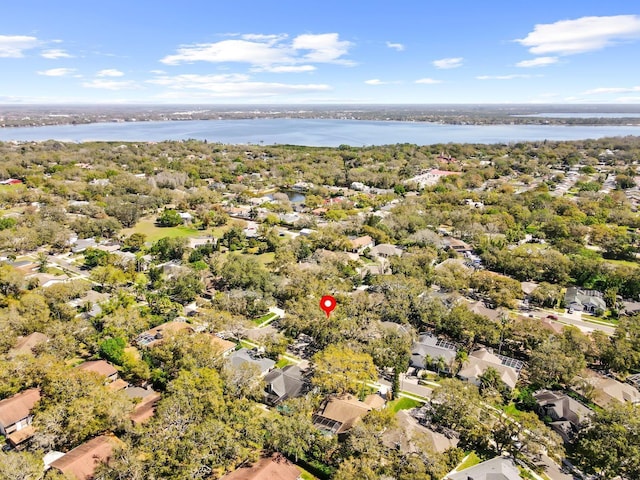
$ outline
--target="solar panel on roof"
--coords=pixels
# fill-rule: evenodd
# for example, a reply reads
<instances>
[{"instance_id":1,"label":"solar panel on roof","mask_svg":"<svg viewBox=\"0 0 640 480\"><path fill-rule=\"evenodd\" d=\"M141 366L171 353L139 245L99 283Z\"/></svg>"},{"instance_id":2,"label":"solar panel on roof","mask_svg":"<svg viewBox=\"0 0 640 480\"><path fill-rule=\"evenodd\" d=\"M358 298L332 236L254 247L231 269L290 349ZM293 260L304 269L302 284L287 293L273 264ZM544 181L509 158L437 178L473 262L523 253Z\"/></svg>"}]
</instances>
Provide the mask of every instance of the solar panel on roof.
<instances>
[{"instance_id":1,"label":"solar panel on roof","mask_svg":"<svg viewBox=\"0 0 640 480\"><path fill-rule=\"evenodd\" d=\"M436 343L436 346L442 348L452 350L457 350L457 346L453 343L442 339L438 339Z\"/></svg>"},{"instance_id":2,"label":"solar panel on roof","mask_svg":"<svg viewBox=\"0 0 640 480\"><path fill-rule=\"evenodd\" d=\"M524 366L524 362L519 360L508 357L501 355L495 355L501 360L501 364L508 367L512 368L519 372Z\"/></svg>"}]
</instances>

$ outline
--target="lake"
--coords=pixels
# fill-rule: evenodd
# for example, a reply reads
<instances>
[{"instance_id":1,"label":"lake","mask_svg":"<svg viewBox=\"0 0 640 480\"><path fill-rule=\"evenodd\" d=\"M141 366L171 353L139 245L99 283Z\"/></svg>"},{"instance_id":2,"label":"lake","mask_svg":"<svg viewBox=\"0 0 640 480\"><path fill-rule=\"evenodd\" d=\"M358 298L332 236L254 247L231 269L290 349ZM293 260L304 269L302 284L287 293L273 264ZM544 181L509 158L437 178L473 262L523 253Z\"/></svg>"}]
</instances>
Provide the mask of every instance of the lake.
<instances>
[{"instance_id":1,"label":"lake","mask_svg":"<svg viewBox=\"0 0 640 480\"><path fill-rule=\"evenodd\" d=\"M11 128L0 128L0 141L36 141L53 140L73 142L100 141L154 141L194 139L227 144L286 144L335 147L345 144L357 147L361 146L406 143L424 145L440 143L476 143L487 144L526 141L591 139L613 136L640 135L640 126L575 126L553 125L453 125L418 122L307 119L277 119L168 121L148 122L98 123L90 124Z\"/></svg>"}]
</instances>

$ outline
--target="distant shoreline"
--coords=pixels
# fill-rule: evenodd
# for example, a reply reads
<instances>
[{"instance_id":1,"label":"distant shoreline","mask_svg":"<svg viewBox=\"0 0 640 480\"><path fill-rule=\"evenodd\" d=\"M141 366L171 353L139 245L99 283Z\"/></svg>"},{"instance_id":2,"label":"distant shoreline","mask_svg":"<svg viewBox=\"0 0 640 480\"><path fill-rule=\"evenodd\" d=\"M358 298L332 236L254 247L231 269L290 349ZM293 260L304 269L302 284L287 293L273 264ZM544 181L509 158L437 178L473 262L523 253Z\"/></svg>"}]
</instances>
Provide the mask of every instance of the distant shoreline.
<instances>
[{"instance_id":1,"label":"distant shoreline","mask_svg":"<svg viewBox=\"0 0 640 480\"><path fill-rule=\"evenodd\" d=\"M348 120L420 122L448 125L580 125L587 126L640 125L640 105L575 105L563 104L541 105L214 105L0 105L0 128L31 127L101 123L151 122L174 121L213 120L287 119Z\"/></svg>"}]
</instances>

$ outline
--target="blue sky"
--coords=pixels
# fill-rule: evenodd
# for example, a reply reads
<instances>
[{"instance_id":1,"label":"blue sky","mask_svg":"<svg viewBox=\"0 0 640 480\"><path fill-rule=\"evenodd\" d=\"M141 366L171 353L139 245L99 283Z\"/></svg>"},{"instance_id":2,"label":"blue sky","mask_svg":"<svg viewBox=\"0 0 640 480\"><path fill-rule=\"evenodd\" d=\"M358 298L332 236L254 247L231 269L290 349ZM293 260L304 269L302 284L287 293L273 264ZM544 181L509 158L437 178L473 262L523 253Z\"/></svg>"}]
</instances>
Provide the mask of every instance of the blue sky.
<instances>
[{"instance_id":1,"label":"blue sky","mask_svg":"<svg viewBox=\"0 0 640 480\"><path fill-rule=\"evenodd\" d=\"M634 0L529 1L483 0L434 1L430 0L321 0L189 0L173 1L123 0L81 1L22 0L4 3L0 17L0 103L153 103L250 104L360 103L369 104L488 103L640 103L640 4Z\"/></svg>"}]
</instances>

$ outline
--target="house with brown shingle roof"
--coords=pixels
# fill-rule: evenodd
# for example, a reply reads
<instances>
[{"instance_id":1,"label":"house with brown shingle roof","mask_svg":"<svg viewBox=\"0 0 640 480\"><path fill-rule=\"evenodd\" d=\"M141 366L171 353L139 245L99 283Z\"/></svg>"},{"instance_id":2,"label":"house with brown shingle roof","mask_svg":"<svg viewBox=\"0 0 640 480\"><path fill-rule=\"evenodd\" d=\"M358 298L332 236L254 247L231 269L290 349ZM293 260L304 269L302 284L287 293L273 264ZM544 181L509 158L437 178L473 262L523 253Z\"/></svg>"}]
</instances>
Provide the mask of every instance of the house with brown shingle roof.
<instances>
[{"instance_id":1,"label":"house with brown shingle roof","mask_svg":"<svg viewBox=\"0 0 640 480\"><path fill-rule=\"evenodd\" d=\"M72 478L79 480L90 480L94 478L94 474L98 465L109 461L115 447L122 443L116 437L104 435L92 439L71 450L63 456L51 463L51 468L56 470L66 476Z\"/></svg>"},{"instance_id":2,"label":"house with brown shingle roof","mask_svg":"<svg viewBox=\"0 0 640 480\"><path fill-rule=\"evenodd\" d=\"M116 391L125 389L129 384L124 380L119 378L117 369L114 366L103 360L99 360L95 361L88 361L81 364L77 367L78 369L95 373L106 378L105 385L107 385L109 389Z\"/></svg>"},{"instance_id":3,"label":"house with brown shingle roof","mask_svg":"<svg viewBox=\"0 0 640 480\"><path fill-rule=\"evenodd\" d=\"M242 467L222 477L221 480L298 480L302 478L300 469L281 454L276 453L268 457L263 457L257 462L250 466Z\"/></svg>"},{"instance_id":4,"label":"house with brown shingle roof","mask_svg":"<svg viewBox=\"0 0 640 480\"><path fill-rule=\"evenodd\" d=\"M81 364L76 367L79 369L85 371L93 372L105 377L109 381L115 381L118 377L118 372L115 367L104 360L98 360L94 361L88 361Z\"/></svg>"},{"instance_id":5,"label":"house with brown shingle roof","mask_svg":"<svg viewBox=\"0 0 640 480\"><path fill-rule=\"evenodd\" d=\"M136 403L132 412L130 413L129 418L136 424L140 424L145 422L151 418L155 413L155 409L159 400L161 399L161 394L150 388L132 387L125 389L124 393L131 399L139 402Z\"/></svg>"},{"instance_id":6,"label":"house with brown shingle roof","mask_svg":"<svg viewBox=\"0 0 640 480\"><path fill-rule=\"evenodd\" d=\"M14 447L33 436L34 431L31 425L33 417L31 412L35 405L41 398L39 389L35 388L31 388L0 401L0 435L6 436L8 440Z\"/></svg>"},{"instance_id":7,"label":"house with brown shingle roof","mask_svg":"<svg viewBox=\"0 0 640 480\"><path fill-rule=\"evenodd\" d=\"M149 347L159 343L168 335L174 335L181 331L186 331L190 333L195 332L191 324L181 321L170 321L157 326L138 335L135 341L138 346L143 347Z\"/></svg>"},{"instance_id":8,"label":"house with brown shingle roof","mask_svg":"<svg viewBox=\"0 0 640 480\"><path fill-rule=\"evenodd\" d=\"M371 236L366 235L352 239L350 242L351 251L355 253L359 253L359 254L363 253L365 249L369 248L373 248L375 245L375 243Z\"/></svg>"},{"instance_id":9,"label":"house with brown shingle roof","mask_svg":"<svg viewBox=\"0 0 640 480\"><path fill-rule=\"evenodd\" d=\"M9 359L13 359L19 355L32 355L34 352L34 348L39 345L48 341L49 339L45 334L38 332L34 332L29 335L24 337L18 337L15 346L9 351L7 355Z\"/></svg>"},{"instance_id":10,"label":"house with brown shingle roof","mask_svg":"<svg viewBox=\"0 0 640 480\"><path fill-rule=\"evenodd\" d=\"M339 434L345 433L350 429L373 409L380 409L384 404L384 400L376 394L367 396L363 402L352 395L348 394L343 396L330 396L324 401L317 412L313 415L312 420L316 428L330 433Z\"/></svg>"}]
</instances>

